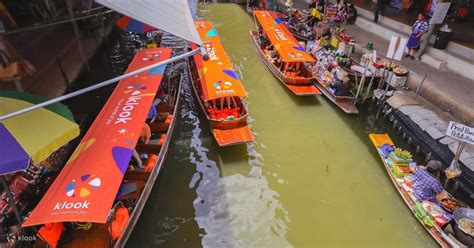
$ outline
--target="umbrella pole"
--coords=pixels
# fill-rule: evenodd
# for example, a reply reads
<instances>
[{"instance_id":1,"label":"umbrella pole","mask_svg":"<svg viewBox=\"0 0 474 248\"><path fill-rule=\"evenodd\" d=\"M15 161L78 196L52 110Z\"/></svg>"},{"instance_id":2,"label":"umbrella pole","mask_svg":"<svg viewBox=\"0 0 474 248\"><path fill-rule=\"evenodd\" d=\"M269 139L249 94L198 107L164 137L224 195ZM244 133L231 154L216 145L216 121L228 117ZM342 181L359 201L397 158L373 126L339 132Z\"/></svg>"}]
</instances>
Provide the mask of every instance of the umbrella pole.
<instances>
[{"instance_id":1,"label":"umbrella pole","mask_svg":"<svg viewBox=\"0 0 474 248\"><path fill-rule=\"evenodd\" d=\"M18 209L15 203L15 201L12 194L9 189L4 176L0 176L0 181L2 185L9 200L9 206L13 208L15 216L17 220L20 225L22 224L22 220Z\"/></svg>"}]
</instances>

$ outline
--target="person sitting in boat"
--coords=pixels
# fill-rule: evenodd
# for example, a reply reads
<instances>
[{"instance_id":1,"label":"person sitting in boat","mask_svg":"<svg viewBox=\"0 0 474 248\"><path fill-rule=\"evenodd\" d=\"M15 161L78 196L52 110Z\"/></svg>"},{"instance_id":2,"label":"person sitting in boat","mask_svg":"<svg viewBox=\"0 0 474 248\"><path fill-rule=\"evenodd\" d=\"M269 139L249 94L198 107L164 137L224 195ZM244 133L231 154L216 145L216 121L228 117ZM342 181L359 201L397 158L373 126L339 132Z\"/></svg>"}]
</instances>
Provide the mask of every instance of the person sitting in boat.
<instances>
[{"instance_id":1,"label":"person sitting in boat","mask_svg":"<svg viewBox=\"0 0 474 248\"><path fill-rule=\"evenodd\" d=\"M277 54L279 53L274 52L272 58L271 56L270 61L278 67L280 67L280 66L282 62L281 57Z\"/></svg>"},{"instance_id":2,"label":"person sitting in boat","mask_svg":"<svg viewBox=\"0 0 474 248\"><path fill-rule=\"evenodd\" d=\"M146 123L145 122L141 132L140 137L140 141L145 144L146 144L150 143L151 135L151 131L150 126Z\"/></svg>"},{"instance_id":3,"label":"person sitting in boat","mask_svg":"<svg viewBox=\"0 0 474 248\"><path fill-rule=\"evenodd\" d=\"M268 39L264 33L263 35L263 31L260 35L259 40L260 38L260 44L264 47L268 47L266 46L270 45L270 41Z\"/></svg>"},{"instance_id":4,"label":"person sitting in boat","mask_svg":"<svg viewBox=\"0 0 474 248\"><path fill-rule=\"evenodd\" d=\"M336 79L333 83L329 85L329 91L335 95L336 96L350 96L350 94L349 85L347 81Z\"/></svg>"},{"instance_id":5,"label":"person sitting in boat","mask_svg":"<svg viewBox=\"0 0 474 248\"><path fill-rule=\"evenodd\" d=\"M344 17L346 24L354 24L357 17L357 11L354 5L353 4L349 4L345 14Z\"/></svg>"},{"instance_id":6,"label":"person sitting in boat","mask_svg":"<svg viewBox=\"0 0 474 248\"><path fill-rule=\"evenodd\" d=\"M438 199L444 198L443 187L439 181L440 171L443 169L441 161L432 160L427 163L427 166L415 166L411 167L413 174L411 181L412 188L414 197L418 200L422 201L426 200L434 202Z\"/></svg>"},{"instance_id":7,"label":"person sitting in boat","mask_svg":"<svg viewBox=\"0 0 474 248\"><path fill-rule=\"evenodd\" d=\"M275 52L273 44L271 44L267 46L266 45L265 49L267 53L267 56L270 58L272 58Z\"/></svg>"},{"instance_id":8,"label":"person sitting in boat","mask_svg":"<svg viewBox=\"0 0 474 248\"><path fill-rule=\"evenodd\" d=\"M320 21L321 21L321 15L318 9L319 8L314 8L311 10L311 14L308 16L307 25L310 27L314 27L314 25Z\"/></svg>"}]
</instances>

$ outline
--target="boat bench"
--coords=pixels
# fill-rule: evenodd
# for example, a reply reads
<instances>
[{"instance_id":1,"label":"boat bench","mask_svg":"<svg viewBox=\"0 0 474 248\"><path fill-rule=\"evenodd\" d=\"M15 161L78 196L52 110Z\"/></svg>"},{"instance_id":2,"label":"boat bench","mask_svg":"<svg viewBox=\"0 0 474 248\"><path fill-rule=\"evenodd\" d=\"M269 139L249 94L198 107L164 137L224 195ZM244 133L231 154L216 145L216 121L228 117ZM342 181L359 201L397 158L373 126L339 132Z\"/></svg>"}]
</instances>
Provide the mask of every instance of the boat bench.
<instances>
[{"instance_id":1,"label":"boat bench","mask_svg":"<svg viewBox=\"0 0 474 248\"><path fill-rule=\"evenodd\" d=\"M162 145L154 144L138 144L135 149L140 154L148 154L152 153L158 155L161 149Z\"/></svg>"}]
</instances>

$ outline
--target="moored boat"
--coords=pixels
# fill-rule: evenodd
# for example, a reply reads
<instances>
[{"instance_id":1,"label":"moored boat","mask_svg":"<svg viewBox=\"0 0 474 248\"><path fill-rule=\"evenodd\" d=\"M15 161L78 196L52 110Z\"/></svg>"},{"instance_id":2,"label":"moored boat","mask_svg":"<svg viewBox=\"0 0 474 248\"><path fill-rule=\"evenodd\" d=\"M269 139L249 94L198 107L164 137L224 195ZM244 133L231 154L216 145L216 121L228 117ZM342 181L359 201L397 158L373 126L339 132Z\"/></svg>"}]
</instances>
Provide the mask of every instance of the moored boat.
<instances>
[{"instance_id":1,"label":"moored boat","mask_svg":"<svg viewBox=\"0 0 474 248\"><path fill-rule=\"evenodd\" d=\"M210 58L205 62L200 54L188 59L189 68L192 81L192 85L202 110L209 122L211 130L219 146L226 146L240 144L255 141L247 122L248 113L243 100L248 96L240 80L221 43L216 31L213 27L211 21L196 21L195 24L204 46ZM192 43L194 49L197 46Z\"/></svg>"},{"instance_id":2,"label":"moored boat","mask_svg":"<svg viewBox=\"0 0 474 248\"><path fill-rule=\"evenodd\" d=\"M60 245L67 247L124 247L141 213L165 160L175 124L181 83L181 77L162 81L165 66L161 66L135 76L121 80L94 122L87 132L76 150L44 196L28 218L24 221L23 226L38 226L38 235L42 241L53 247L56 242L61 242L55 234L66 233L70 240ZM168 59L172 51L168 48L153 48L139 50L126 72L129 72Z\"/></svg>"},{"instance_id":3,"label":"moored boat","mask_svg":"<svg viewBox=\"0 0 474 248\"><path fill-rule=\"evenodd\" d=\"M357 108L356 108L354 104L355 100L355 97L351 95L352 96L337 96L329 90L329 84L325 79L324 81L321 77L315 76L316 81L315 79L314 85L332 102L338 107L346 113L351 114L358 114L359 112Z\"/></svg>"},{"instance_id":4,"label":"moored boat","mask_svg":"<svg viewBox=\"0 0 474 248\"><path fill-rule=\"evenodd\" d=\"M389 161L383 146L390 146L394 148L394 144L388 134L377 134L371 133L369 137L376 149L383 163L385 169L390 179L401 197L423 227L442 248L454 247L452 244L456 244L451 237L450 237L439 227L435 216L434 220L430 213L426 213L425 207L425 201L421 203L416 200L411 192L409 176L403 176L403 172L400 180L395 176L396 170L391 168L394 166L399 166ZM435 207L426 207L434 209L437 205L433 203Z\"/></svg>"},{"instance_id":5,"label":"moored boat","mask_svg":"<svg viewBox=\"0 0 474 248\"><path fill-rule=\"evenodd\" d=\"M307 67L307 63L312 63L316 61L306 52L305 48L300 45L288 30L283 22L279 20L277 14L273 11L255 10L253 13L257 23L259 30L255 31L250 31L250 36L261 58L273 74L289 89L296 95L301 96L307 96L320 94L319 90L312 84L313 77L310 71Z\"/></svg>"},{"instance_id":6,"label":"moored boat","mask_svg":"<svg viewBox=\"0 0 474 248\"><path fill-rule=\"evenodd\" d=\"M337 62L334 58L332 53L329 52L321 46L318 46L316 42L311 50L311 54L313 54L317 60L312 69L312 73L314 77L314 84L329 100L346 113L353 114L358 114L359 112L355 105L356 98L355 97L350 90L351 81L346 72ZM336 81L342 82L340 89L345 88L339 92L330 88L335 86Z\"/></svg>"}]
</instances>

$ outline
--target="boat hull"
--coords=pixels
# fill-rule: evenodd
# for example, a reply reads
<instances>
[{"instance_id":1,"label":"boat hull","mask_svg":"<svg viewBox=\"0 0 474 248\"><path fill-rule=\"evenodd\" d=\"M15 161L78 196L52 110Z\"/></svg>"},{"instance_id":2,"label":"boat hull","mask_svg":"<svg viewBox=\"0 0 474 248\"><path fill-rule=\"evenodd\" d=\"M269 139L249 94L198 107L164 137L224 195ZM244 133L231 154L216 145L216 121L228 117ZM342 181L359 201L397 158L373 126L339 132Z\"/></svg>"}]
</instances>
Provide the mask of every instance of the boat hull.
<instances>
[{"instance_id":1,"label":"boat hull","mask_svg":"<svg viewBox=\"0 0 474 248\"><path fill-rule=\"evenodd\" d=\"M226 146L242 144L253 142L254 138L251 132L250 128L247 123L247 119L248 113L241 101L239 107L243 109L243 115L233 120L216 120L211 118L207 112L203 102L202 97L199 93L195 85L199 79L197 69L190 61L190 60L194 58L188 58L188 71L191 78L191 84L195 94L197 98L201 109L203 113L206 117L209 122L211 131L215 139L219 146Z\"/></svg>"},{"instance_id":2,"label":"boat hull","mask_svg":"<svg viewBox=\"0 0 474 248\"><path fill-rule=\"evenodd\" d=\"M269 61L261 49L258 43L256 36L255 31L250 31L250 37L256 49L264 63L280 82L296 95L299 96L310 96L319 95L322 93L312 84L313 78L290 78L285 76L274 64Z\"/></svg>"},{"instance_id":3,"label":"boat hull","mask_svg":"<svg viewBox=\"0 0 474 248\"><path fill-rule=\"evenodd\" d=\"M183 78L182 74L178 84L176 96L174 103L175 103L173 110L173 117L166 133L166 138L158 154L158 158L149 176L145 186L132 212L128 223L120 237L114 245L114 247L124 247L134 228L141 214L158 176L162 168L167 156L169 146L172 136L176 122L177 117L176 113L180 104L180 95Z\"/></svg>"},{"instance_id":4,"label":"boat hull","mask_svg":"<svg viewBox=\"0 0 474 248\"><path fill-rule=\"evenodd\" d=\"M369 137L376 149L381 159L386 170L388 175L399 194L413 214L415 214L414 207L416 203L413 200L408 194L397 182L391 171L389 166L386 162L378 147L386 143L393 145L393 143L390 138L387 134L375 134L371 133L373 134L369 134ZM440 232L434 227L427 227L419 218L415 217L425 229L441 247L445 248L452 247L442 236Z\"/></svg>"},{"instance_id":5,"label":"boat hull","mask_svg":"<svg viewBox=\"0 0 474 248\"><path fill-rule=\"evenodd\" d=\"M338 107L346 113L351 114L359 114L359 113L358 109L354 106L355 101L355 97L351 97L335 96L323 85L316 79L314 83L317 88L332 102Z\"/></svg>"}]
</instances>

